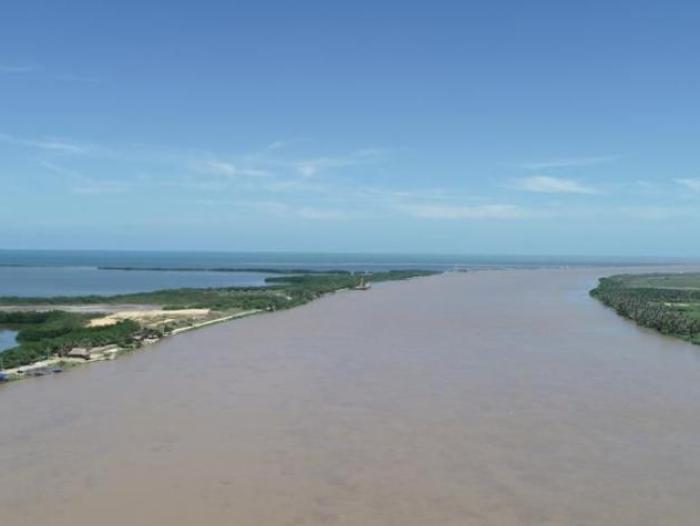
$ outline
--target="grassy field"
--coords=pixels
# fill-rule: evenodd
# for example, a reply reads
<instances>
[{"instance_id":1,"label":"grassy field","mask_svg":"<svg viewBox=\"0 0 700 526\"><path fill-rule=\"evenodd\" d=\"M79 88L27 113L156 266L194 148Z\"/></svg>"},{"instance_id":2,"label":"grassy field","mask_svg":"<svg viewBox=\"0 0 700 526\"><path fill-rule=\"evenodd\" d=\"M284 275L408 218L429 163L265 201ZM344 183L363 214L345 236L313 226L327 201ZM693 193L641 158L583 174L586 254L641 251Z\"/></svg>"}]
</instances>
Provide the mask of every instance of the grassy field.
<instances>
[{"instance_id":1,"label":"grassy field","mask_svg":"<svg viewBox=\"0 0 700 526\"><path fill-rule=\"evenodd\" d=\"M663 274L619 275L600 279L599 286L591 291L591 295L607 305L615 309L618 314L634 321L643 326L655 329L662 333L678 337L700 345L700 273L670 273Z\"/></svg>"}]
</instances>

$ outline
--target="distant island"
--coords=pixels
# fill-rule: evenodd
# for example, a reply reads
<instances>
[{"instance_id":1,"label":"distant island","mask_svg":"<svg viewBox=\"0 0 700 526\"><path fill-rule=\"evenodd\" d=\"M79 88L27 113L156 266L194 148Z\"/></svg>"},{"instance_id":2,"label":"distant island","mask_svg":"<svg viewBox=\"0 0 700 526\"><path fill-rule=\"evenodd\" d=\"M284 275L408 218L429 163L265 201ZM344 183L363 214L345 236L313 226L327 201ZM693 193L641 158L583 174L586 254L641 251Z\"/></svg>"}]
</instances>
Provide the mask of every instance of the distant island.
<instances>
[{"instance_id":1,"label":"distant island","mask_svg":"<svg viewBox=\"0 0 700 526\"><path fill-rule=\"evenodd\" d=\"M392 281L431 275L438 272L422 270L398 270L356 273L344 271L314 271L298 270L292 275L267 277L265 287L183 288L108 296L20 297L0 297L0 327L17 331L17 346L0 352L0 380L19 379L27 375L36 376L60 371L65 366L114 358L117 354L135 349L158 340L165 336L255 313L292 308L309 302L326 294L345 289L366 290L370 282Z\"/></svg>"},{"instance_id":2,"label":"distant island","mask_svg":"<svg viewBox=\"0 0 700 526\"><path fill-rule=\"evenodd\" d=\"M590 291L590 295L616 311L620 315L633 321L642 326L654 329L664 334L674 336L696 344L700 344L700 273L652 273L654 274L616 275L600 279L597 287Z\"/></svg>"}]
</instances>

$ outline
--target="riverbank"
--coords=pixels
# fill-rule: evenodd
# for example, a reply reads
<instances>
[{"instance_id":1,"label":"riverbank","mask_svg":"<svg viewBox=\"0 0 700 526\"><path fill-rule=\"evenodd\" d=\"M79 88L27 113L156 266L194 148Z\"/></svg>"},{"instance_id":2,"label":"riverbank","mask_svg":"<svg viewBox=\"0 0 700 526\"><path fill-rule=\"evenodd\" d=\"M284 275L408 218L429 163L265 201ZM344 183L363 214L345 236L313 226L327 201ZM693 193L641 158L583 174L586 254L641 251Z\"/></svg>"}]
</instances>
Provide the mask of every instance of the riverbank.
<instances>
[{"instance_id":1,"label":"riverbank","mask_svg":"<svg viewBox=\"0 0 700 526\"><path fill-rule=\"evenodd\" d=\"M121 347L118 344L86 348L83 353L84 357L76 357L66 356L37 361L27 365L9 369L0 369L0 374L4 375L3 381L14 381L30 377L44 376L61 373L64 369L109 360L114 360L121 354L128 352L134 349ZM146 338L142 340L140 347L151 345L160 341L165 338L185 332L244 317L264 312L260 310L250 310L180 327L160 337Z\"/></svg>"},{"instance_id":2,"label":"riverbank","mask_svg":"<svg viewBox=\"0 0 700 526\"><path fill-rule=\"evenodd\" d=\"M631 320L644 327L700 345L700 272L675 272L668 273L624 274L601 278L596 288L590 291L591 296L599 300L604 304L614 309L619 315Z\"/></svg>"},{"instance_id":3,"label":"riverbank","mask_svg":"<svg viewBox=\"0 0 700 526\"><path fill-rule=\"evenodd\" d=\"M18 346L0 353L0 381L17 380L29 375L44 375L51 370L59 372L62 366L106 360L172 335L221 322L262 312L292 308L307 303L327 294L350 288L362 288L366 281L389 281L429 275L431 271L409 270L366 273L356 275L346 272L319 273L311 272L294 275L268 278L268 288L177 289L112 296L89 296L46 298L0 298L0 322L18 329Z\"/></svg>"}]
</instances>

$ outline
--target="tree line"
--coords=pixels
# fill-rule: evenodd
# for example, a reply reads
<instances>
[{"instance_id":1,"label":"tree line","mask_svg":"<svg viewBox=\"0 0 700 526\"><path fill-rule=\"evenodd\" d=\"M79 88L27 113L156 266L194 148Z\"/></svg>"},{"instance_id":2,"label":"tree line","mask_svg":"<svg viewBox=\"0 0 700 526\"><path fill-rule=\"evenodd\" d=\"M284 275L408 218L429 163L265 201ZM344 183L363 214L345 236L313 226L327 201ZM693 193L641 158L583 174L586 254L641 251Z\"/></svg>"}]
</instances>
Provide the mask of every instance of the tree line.
<instances>
[{"instance_id":1,"label":"tree line","mask_svg":"<svg viewBox=\"0 0 700 526\"><path fill-rule=\"evenodd\" d=\"M596 288L590 291L590 295L616 311L620 315L634 321L642 326L654 329L662 333L681 337L695 343L700 343L700 317L694 313L693 305L700 307L700 290L645 287L636 288L626 287L624 277L614 277L602 278Z\"/></svg>"}]
</instances>

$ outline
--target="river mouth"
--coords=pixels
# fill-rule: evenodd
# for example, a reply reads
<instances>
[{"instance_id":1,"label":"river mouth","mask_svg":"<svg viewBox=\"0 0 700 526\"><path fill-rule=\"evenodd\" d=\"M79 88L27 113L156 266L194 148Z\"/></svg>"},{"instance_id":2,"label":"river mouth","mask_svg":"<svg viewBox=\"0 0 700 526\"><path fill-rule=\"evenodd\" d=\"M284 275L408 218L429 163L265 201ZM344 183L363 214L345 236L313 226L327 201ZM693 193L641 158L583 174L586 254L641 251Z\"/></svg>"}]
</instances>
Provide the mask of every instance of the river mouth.
<instances>
[{"instance_id":1,"label":"river mouth","mask_svg":"<svg viewBox=\"0 0 700 526\"><path fill-rule=\"evenodd\" d=\"M143 351L92 367L77 368L50 381L17 382L0 393L0 418L13 424L0 427L0 510L7 525L157 524L349 525L530 524L695 524L700 514L700 419L700 347L638 328L587 295L599 276L622 272L616 268L453 273L386 285L361 293L337 293L296 309L258 316L168 338Z\"/></svg>"}]
</instances>

